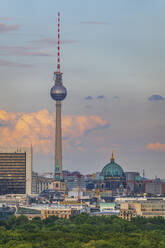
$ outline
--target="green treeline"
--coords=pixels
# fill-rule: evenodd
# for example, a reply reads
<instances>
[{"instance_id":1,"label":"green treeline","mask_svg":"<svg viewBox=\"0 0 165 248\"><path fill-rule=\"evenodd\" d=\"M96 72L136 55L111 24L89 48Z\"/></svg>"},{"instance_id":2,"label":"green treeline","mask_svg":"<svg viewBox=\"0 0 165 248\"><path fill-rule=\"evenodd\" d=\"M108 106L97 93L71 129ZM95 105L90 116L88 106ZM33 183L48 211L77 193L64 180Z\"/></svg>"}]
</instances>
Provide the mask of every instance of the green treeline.
<instances>
[{"instance_id":1,"label":"green treeline","mask_svg":"<svg viewBox=\"0 0 165 248\"><path fill-rule=\"evenodd\" d=\"M69 220L59 219L53 216L43 220L36 218L30 221L24 216L17 217L12 216L6 220L0 220L0 248L73 248L165 248L165 220L161 217L145 219L145 218L138 217L129 222L121 219L115 216L90 216L86 214L83 214L73 217Z\"/></svg>"}]
</instances>

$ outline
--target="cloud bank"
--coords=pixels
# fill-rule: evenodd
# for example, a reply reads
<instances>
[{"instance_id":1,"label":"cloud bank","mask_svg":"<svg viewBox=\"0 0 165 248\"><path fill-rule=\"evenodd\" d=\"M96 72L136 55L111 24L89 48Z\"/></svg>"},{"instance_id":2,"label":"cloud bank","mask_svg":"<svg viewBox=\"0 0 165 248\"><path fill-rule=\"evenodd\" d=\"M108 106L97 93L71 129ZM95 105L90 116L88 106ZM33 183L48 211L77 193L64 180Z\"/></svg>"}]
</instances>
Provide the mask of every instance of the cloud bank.
<instances>
[{"instance_id":1,"label":"cloud bank","mask_svg":"<svg viewBox=\"0 0 165 248\"><path fill-rule=\"evenodd\" d=\"M154 142L156 143L151 143L147 145L147 149L149 150L158 151L165 151L165 144L161 144L160 142Z\"/></svg>"},{"instance_id":2,"label":"cloud bank","mask_svg":"<svg viewBox=\"0 0 165 248\"><path fill-rule=\"evenodd\" d=\"M105 96L103 95L99 95L98 94L97 99L101 99L100 100L105 98Z\"/></svg>"},{"instance_id":3,"label":"cloud bank","mask_svg":"<svg viewBox=\"0 0 165 248\"><path fill-rule=\"evenodd\" d=\"M0 21L1 20L7 21L14 20L17 18L6 17L0 17Z\"/></svg>"},{"instance_id":4,"label":"cloud bank","mask_svg":"<svg viewBox=\"0 0 165 248\"><path fill-rule=\"evenodd\" d=\"M23 68L30 67L33 65L27 64L14 62L5 60L0 60L0 67L22 67Z\"/></svg>"},{"instance_id":5,"label":"cloud bank","mask_svg":"<svg viewBox=\"0 0 165 248\"><path fill-rule=\"evenodd\" d=\"M0 23L0 33L2 33L12 31L16 31L20 29L20 26L18 25L9 25L2 23Z\"/></svg>"},{"instance_id":6,"label":"cloud bank","mask_svg":"<svg viewBox=\"0 0 165 248\"><path fill-rule=\"evenodd\" d=\"M91 96L87 96L86 95L85 100L93 100L93 97Z\"/></svg>"},{"instance_id":7,"label":"cloud bank","mask_svg":"<svg viewBox=\"0 0 165 248\"><path fill-rule=\"evenodd\" d=\"M29 113L17 112L7 112L3 110L0 110L0 147L11 146L28 146L32 144L35 152L47 154L53 151L54 147L54 130L55 124L54 113L49 113L47 109L43 109L36 112ZM79 144L81 144L81 140L87 135L89 135L89 133L98 129L104 129L109 126L109 123L101 118L100 116L70 115L72 116L63 116L62 123L63 141L65 149L69 149L77 146L77 149L80 149Z\"/></svg>"},{"instance_id":8,"label":"cloud bank","mask_svg":"<svg viewBox=\"0 0 165 248\"><path fill-rule=\"evenodd\" d=\"M165 99L163 96L158 95L154 94L156 95L153 95L147 99L150 101L164 101Z\"/></svg>"},{"instance_id":9,"label":"cloud bank","mask_svg":"<svg viewBox=\"0 0 165 248\"><path fill-rule=\"evenodd\" d=\"M25 46L0 46L0 55L3 56L54 56L55 54L47 52L48 51L43 51L39 50L40 48L41 47Z\"/></svg>"},{"instance_id":10,"label":"cloud bank","mask_svg":"<svg viewBox=\"0 0 165 248\"><path fill-rule=\"evenodd\" d=\"M92 21L83 21L79 23L83 24L96 25L110 25L110 22L106 22Z\"/></svg>"},{"instance_id":11,"label":"cloud bank","mask_svg":"<svg viewBox=\"0 0 165 248\"><path fill-rule=\"evenodd\" d=\"M42 38L38 40L32 40L31 43L36 43L40 45L42 47L46 47L53 46L53 47L58 44L57 38L49 37L45 38ZM61 40L61 44L71 44L79 42L75 40L71 40L67 39L69 40L64 39L66 40Z\"/></svg>"},{"instance_id":12,"label":"cloud bank","mask_svg":"<svg viewBox=\"0 0 165 248\"><path fill-rule=\"evenodd\" d=\"M114 96L113 99L119 99L121 97L117 96Z\"/></svg>"}]
</instances>

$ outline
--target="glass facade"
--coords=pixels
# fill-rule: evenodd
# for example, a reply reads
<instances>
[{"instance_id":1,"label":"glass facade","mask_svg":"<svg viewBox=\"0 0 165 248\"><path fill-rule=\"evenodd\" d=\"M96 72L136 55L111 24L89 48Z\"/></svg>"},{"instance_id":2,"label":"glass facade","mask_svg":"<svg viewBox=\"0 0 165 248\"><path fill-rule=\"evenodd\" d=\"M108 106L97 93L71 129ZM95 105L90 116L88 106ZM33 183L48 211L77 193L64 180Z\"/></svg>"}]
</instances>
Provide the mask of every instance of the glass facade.
<instances>
[{"instance_id":1,"label":"glass facade","mask_svg":"<svg viewBox=\"0 0 165 248\"><path fill-rule=\"evenodd\" d=\"M18 153L14 152L16 153L0 153L0 194L25 194L26 192L26 152L24 153Z\"/></svg>"}]
</instances>

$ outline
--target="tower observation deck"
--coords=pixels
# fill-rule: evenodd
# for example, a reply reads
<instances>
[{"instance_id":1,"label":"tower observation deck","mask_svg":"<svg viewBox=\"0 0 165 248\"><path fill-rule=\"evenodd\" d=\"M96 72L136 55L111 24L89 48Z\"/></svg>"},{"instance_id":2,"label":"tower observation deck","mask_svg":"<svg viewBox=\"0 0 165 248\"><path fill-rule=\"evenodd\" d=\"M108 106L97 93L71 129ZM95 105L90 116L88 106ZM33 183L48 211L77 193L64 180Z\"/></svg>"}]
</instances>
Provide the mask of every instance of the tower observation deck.
<instances>
[{"instance_id":1,"label":"tower observation deck","mask_svg":"<svg viewBox=\"0 0 165 248\"><path fill-rule=\"evenodd\" d=\"M54 72L54 86L51 88L50 93L52 99L56 101L56 118L55 122L56 126L55 131L55 170L54 174L55 180L60 182L63 178L62 173L62 137L61 118L61 101L62 101L66 98L67 92L66 88L63 85L62 78L62 74L60 70L60 14L58 11L58 42L57 61L57 70L58 71Z\"/></svg>"}]
</instances>

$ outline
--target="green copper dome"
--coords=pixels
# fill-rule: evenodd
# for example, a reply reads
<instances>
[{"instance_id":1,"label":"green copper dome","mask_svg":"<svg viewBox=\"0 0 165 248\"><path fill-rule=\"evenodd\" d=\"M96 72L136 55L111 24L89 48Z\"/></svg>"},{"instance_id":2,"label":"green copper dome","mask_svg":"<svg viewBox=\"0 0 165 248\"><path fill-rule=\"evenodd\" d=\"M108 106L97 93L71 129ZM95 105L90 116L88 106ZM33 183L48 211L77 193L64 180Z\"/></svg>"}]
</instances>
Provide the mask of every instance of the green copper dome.
<instances>
[{"instance_id":1,"label":"green copper dome","mask_svg":"<svg viewBox=\"0 0 165 248\"><path fill-rule=\"evenodd\" d=\"M125 175L123 170L120 165L119 166L116 162L115 164L113 153L112 154L111 162L104 166L100 175L104 177L104 178L107 177L124 177Z\"/></svg>"}]
</instances>

